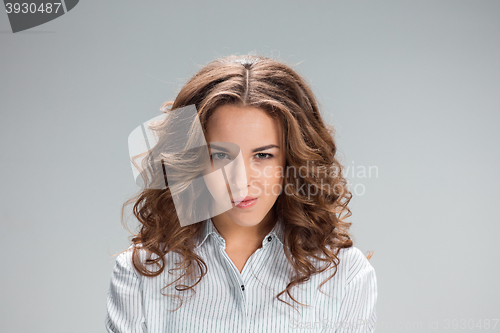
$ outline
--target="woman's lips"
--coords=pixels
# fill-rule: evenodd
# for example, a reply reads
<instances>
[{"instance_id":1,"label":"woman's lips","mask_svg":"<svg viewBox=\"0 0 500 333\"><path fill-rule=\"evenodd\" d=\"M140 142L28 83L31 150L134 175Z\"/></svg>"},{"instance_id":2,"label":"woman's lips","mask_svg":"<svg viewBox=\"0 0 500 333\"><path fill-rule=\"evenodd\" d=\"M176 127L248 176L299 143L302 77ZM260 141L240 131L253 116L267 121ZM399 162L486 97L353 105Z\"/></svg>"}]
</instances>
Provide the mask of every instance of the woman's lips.
<instances>
[{"instance_id":1,"label":"woman's lips","mask_svg":"<svg viewBox=\"0 0 500 333\"><path fill-rule=\"evenodd\" d=\"M240 197L232 201L232 203L236 205L236 207L241 208L248 208L252 206L256 203L257 199L257 198L252 197L248 196L244 198Z\"/></svg>"},{"instance_id":2,"label":"woman's lips","mask_svg":"<svg viewBox=\"0 0 500 333\"><path fill-rule=\"evenodd\" d=\"M246 200L241 202L236 205L236 207L244 209L247 208L251 207L256 204L257 199L256 198L251 200Z\"/></svg>"},{"instance_id":3,"label":"woman's lips","mask_svg":"<svg viewBox=\"0 0 500 333\"><path fill-rule=\"evenodd\" d=\"M249 196L245 196L247 197L238 197L233 199L232 202L237 204L243 202L253 200L257 199L256 198Z\"/></svg>"}]
</instances>

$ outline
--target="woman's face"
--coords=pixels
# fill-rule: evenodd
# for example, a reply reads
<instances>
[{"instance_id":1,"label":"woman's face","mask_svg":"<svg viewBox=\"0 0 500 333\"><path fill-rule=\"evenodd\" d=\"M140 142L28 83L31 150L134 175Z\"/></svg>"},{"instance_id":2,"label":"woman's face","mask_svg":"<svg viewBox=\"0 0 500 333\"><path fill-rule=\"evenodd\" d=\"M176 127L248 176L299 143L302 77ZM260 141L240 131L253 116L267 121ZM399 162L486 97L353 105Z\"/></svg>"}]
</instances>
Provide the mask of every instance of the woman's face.
<instances>
[{"instance_id":1,"label":"woman's face","mask_svg":"<svg viewBox=\"0 0 500 333\"><path fill-rule=\"evenodd\" d=\"M252 107L239 107L231 105L222 105L217 108L208 120L207 129L207 141L211 158L211 171L223 169L224 177L205 178L206 183L216 202L218 202L227 216L235 223L242 226L253 226L259 224L270 211L282 190L284 170L286 161L284 149L281 144L281 129L278 120L273 119L263 109ZM226 205L229 192L230 206ZM242 201L244 197L248 201Z\"/></svg>"}]
</instances>

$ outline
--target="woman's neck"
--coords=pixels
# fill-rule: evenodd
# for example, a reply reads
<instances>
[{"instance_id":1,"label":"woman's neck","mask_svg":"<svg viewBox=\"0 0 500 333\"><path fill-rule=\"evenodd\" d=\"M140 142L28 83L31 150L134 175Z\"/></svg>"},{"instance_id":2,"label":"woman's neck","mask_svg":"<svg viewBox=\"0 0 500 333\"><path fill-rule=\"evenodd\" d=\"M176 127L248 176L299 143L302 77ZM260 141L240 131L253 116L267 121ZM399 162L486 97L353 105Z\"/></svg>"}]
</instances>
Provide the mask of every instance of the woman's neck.
<instances>
[{"instance_id":1,"label":"woman's neck","mask_svg":"<svg viewBox=\"0 0 500 333\"><path fill-rule=\"evenodd\" d=\"M252 226L241 226L232 221L232 220L226 213L213 217L212 221L217 230L225 240L226 245L226 249L230 249L244 251L249 250L251 253L260 247L264 238L273 228L276 222L273 210L270 210L269 212L259 224Z\"/></svg>"}]
</instances>

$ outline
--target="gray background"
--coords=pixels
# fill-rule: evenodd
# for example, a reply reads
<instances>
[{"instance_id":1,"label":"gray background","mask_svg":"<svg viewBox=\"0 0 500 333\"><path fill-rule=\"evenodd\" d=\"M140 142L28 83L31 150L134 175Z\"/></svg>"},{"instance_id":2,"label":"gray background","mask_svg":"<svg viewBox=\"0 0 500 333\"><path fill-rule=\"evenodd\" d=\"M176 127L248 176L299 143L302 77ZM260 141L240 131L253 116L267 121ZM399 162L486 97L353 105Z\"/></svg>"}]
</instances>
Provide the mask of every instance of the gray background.
<instances>
[{"instance_id":1,"label":"gray background","mask_svg":"<svg viewBox=\"0 0 500 333\"><path fill-rule=\"evenodd\" d=\"M0 11L0 112L1 163L0 212L1 227L0 332L104 332L106 295L116 253L127 247L129 234L120 223L120 205L136 191L128 158L127 137L137 125L159 114L162 101L173 100L183 83L205 63L223 55L257 52L296 65L297 71L308 79L320 102L327 121L337 127L337 140L345 165L358 168L376 166L379 173L366 178L347 176L355 185L364 186L365 194L354 196L351 205L355 245L364 252L375 251L371 261L378 276L378 332L449 331L494 331L483 328L444 330L446 320L469 320L468 325L500 318L499 265L499 166L500 56L500 1L289 1L285 2L99 1L81 1L72 11L55 20L21 33L11 34L6 12ZM135 222L131 217L128 222L133 231Z\"/></svg>"}]
</instances>

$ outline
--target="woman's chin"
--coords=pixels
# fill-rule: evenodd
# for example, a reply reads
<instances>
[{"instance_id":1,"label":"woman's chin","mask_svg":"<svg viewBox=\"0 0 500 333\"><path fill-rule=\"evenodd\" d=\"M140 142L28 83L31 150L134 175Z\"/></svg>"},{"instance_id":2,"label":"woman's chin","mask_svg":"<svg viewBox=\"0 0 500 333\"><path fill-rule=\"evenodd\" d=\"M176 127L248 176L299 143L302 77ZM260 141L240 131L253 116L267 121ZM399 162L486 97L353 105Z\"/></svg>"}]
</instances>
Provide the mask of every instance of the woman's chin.
<instances>
[{"instance_id":1,"label":"woman's chin","mask_svg":"<svg viewBox=\"0 0 500 333\"><path fill-rule=\"evenodd\" d=\"M258 224L262 221L263 217L255 216L251 216L248 214L237 214L239 213L232 214L232 212L227 212L227 214L235 224L245 227L250 227L254 226Z\"/></svg>"}]
</instances>

